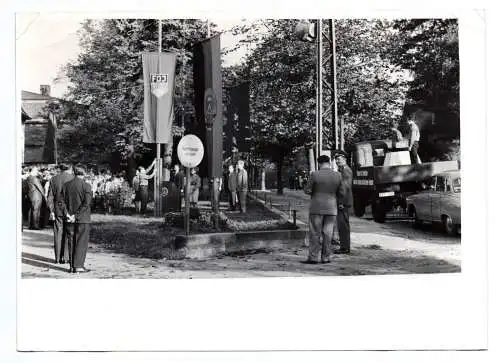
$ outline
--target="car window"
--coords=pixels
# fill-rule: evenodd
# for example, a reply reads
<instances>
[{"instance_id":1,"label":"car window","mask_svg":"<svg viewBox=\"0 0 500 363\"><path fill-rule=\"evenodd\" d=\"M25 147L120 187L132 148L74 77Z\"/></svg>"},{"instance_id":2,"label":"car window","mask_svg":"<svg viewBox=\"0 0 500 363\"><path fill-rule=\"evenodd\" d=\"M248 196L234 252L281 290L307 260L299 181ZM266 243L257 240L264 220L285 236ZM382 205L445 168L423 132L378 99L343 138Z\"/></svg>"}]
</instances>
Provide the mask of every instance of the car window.
<instances>
[{"instance_id":1,"label":"car window","mask_svg":"<svg viewBox=\"0 0 500 363\"><path fill-rule=\"evenodd\" d=\"M460 178L455 178L452 182L453 191L456 193L462 192L461 191L461 178L459 177Z\"/></svg>"},{"instance_id":2,"label":"car window","mask_svg":"<svg viewBox=\"0 0 500 363\"><path fill-rule=\"evenodd\" d=\"M445 187L446 183L445 184L446 179L444 177L440 176L438 176L436 180L436 191L444 192L445 191Z\"/></svg>"}]
</instances>

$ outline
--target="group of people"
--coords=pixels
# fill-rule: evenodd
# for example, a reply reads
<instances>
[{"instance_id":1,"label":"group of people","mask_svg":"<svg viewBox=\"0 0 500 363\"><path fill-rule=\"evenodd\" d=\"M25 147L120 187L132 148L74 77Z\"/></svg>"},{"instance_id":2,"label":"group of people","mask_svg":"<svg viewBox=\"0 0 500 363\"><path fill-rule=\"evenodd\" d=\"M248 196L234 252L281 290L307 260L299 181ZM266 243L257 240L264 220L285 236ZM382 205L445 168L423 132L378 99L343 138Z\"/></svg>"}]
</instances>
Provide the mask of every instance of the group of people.
<instances>
[{"instance_id":1,"label":"group of people","mask_svg":"<svg viewBox=\"0 0 500 363\"><path fill-rule=\"evenodd\" d=\"M218 200L220 200L222 193L227 194L229 202L229 210L234 211L238 210L242 213L246 213L246 202L248 190L248 173L245 168L245 164L243 160L239 160L235 165L229 164L223 175L222 181L218 181ZM183 172L177 163L174 168L170 183L169 193L171 197L170 199L175 206L175 210L180 210L182 196L185 190L187 179ZM190 206L194 208L198 207L200 191L202 184L197 168L192 168L190 172L189 184L187 188Z\"/></svg>"},{"instance_id":2,"label":"group of people","mask_svg":"<svg viewBox=\"0 0 500 363\"><path fill-rule=\"evenodd\" d=\"M318 157L318 170L311 173L310 177L304 189L306 193L311 195L311 199L309 211L309 254L305 264L330 263L332 254L350 254L350 225L349 218L353 205L352 185L353 177L352 171L347 164L347 155L343 150L334 151L334 158L338 171L333 170L329 155L322 155ZM333 237L338 234L338 240Z\"/></svg>"},{"instance_id":3,"label":"group of people","mask_svg":"<svg viewBox=\"0 0 500 363\"><path fill-rule=\"evenodd\" d=\"M84 266L88 246L90 227L89 229L92 200L92 187L85 179L86 175L85 168L80 165L71 166L67 164L61 164L53 169L57 172L45 181L43 177L44 173L40 174L38 167L32 167L28 174L23 175L23 194L26 198L29 226L33 229L40 229L40 216L42 201L46 204L49 217L53 222L55 263L62 264L69 263L71 273L80 273L88 271Z\"/></svg>"},{"instance_id":4,"label":"group of people","mask_svg":"<svg viewBox=\"0 0 500 363\"><path fill-rule=\"evenodd\" d=\"M406 136L406 140L408 141L408 146L410 153L410 159L412 164L420 164L421 162L418 152L420 139L420 131L419 127L415 121L414 115L413 115L406 120L407 124L408 132ZM399 129L399 123L395 120L392 125L391 131L392 135L392 141L395 143L405 140L403 134Z\"/></svg>"},{"instance_id":5,"label":"group of people","mask_svg":"<svg viewBox=\"0 0 500 363\"><path fill-rule=\"evenodd\" d=\"M229 208L232 212L238 209L240 213L246 213L246 202L248 191L248 173L245 168L244 160L239 160L236 165L236 171L232 164L228 165L228 170L225 174L224 181L223 183L227 192L229 199Z\"/></svg>"}]
</instances>

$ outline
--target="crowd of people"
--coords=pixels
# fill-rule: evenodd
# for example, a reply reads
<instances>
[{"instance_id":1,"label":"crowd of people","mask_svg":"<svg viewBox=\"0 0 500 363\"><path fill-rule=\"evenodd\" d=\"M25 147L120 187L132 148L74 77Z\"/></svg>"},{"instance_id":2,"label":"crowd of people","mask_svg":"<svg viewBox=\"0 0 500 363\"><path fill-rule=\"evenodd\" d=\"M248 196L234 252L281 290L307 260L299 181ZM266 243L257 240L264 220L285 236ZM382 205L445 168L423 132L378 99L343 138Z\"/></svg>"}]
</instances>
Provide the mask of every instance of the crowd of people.
<instances>
[{"instance_id":1,"label":"crowd of people","mask_svg":"<svg viewBox=\"0 0 500 363\"><path fill-rule=\"evenodd\" d=\"M88 244L91 210L100 210L106 213L120 212L132 204L134 200L139 200L138 212L145 213L148 200L148 180L152 178L153 174L146 173L155 167L146 168L140 167L137 173L138 182L130 186L123 173L114 174L104 169L97 173L80 165L71 165L63 163L42 168L38 166L24 167L22 173L22 191L23 227L26 220L29 229L37 230L46 228L51 223L54 234L54 245L55 263L70 263L70 272L77 273L87 272L84 263Z\"/></svg>"}]
</instances>

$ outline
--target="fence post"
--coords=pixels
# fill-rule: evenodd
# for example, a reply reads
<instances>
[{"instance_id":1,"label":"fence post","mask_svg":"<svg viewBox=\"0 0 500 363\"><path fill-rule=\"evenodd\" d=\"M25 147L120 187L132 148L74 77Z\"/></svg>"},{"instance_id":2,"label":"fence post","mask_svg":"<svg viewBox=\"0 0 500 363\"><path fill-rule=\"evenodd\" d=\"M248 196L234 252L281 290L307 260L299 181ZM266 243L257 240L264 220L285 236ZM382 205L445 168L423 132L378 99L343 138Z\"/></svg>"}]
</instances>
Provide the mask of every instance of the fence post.
<instances>
[{"instance_id":1,"label":"fence post","mask_svg":"<svg viewBox=\"0 0 500 363\"><path fill-rule=\"evenodd\" d=\"M293 223L296 228L296 212L297 212L295 208L293 211Z\"/></svg>"}]
</instances>

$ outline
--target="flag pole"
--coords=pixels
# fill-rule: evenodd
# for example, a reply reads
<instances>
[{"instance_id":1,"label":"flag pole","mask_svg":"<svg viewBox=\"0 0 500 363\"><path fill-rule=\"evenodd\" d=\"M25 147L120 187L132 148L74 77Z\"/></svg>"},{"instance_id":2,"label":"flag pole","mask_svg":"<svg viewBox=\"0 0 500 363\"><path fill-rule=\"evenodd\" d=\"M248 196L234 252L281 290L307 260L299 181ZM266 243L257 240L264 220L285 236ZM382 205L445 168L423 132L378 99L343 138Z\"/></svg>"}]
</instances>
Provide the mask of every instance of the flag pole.
<instances>
[{"instance_id":1,"label":"flag pole","mask_svg":"<svg viewBox=\"0 0 500 363\"><path fill-rule=\"evenodd\" d=\"M159 217L161 214L161 173L162 169L161 154L161 145L159 142L159 121L160 116L157 111L156 124L156 159L155 190L155 215ZM160 58L162 50L162 21L163 20L159 19L158 24L158 50L159 54L158 65L162 64Z\"/></svg>"}]
</instances>

